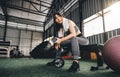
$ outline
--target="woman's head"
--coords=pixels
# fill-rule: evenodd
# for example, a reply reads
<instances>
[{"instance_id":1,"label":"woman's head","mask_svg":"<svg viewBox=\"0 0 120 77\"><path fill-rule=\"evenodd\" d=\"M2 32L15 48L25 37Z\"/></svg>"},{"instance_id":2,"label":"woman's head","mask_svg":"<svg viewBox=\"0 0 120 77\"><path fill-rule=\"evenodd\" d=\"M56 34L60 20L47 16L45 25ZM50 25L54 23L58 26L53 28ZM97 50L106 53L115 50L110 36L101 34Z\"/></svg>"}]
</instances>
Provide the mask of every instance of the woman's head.
<instances>
[{"instance_id":1,"label":"woman's head","mask_svg":"<svg viewBox=\"0 0 120 77\"><path fill-rule=\"evenodd\" d=\"M56 31L58 31L62 28L63 28L62 24L63 20L63 16L59 13L57 12L53 14L55 24L54 22L55 27L54 25L54 27Z\"/></svg>"},{"instance_id":2,"label":"woman's head","mask_svg":"<svg viewBox=\"0 0 120 77\"><path fill-rule=\"evenodd\" d=\"M54 12L53 18L54 16L54 21L58 24L62 24L63 20L63 17L60 13L56 12L55 14Z\"/></svg>"}]
</instances>

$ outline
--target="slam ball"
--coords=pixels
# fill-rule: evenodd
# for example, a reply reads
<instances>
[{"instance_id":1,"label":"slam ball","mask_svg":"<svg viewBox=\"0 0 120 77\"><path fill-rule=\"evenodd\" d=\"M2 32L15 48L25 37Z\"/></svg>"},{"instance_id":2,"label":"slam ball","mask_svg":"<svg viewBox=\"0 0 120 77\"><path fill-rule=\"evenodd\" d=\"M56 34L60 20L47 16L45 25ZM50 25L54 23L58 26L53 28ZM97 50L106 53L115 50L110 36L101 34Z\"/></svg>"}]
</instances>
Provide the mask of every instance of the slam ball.
<instances>
[{"instance_id":1,"label":"slam ball","mask_svg":"<svg viewBox=\"0 0 120 77\"><path fill-rule=\"evenodd\" d=\"M119 72L120 72L120 36L116 36L118 37L114 37L109 40L104 44L103 51L102 52L105 63L113 70Z\"/></svg>"}]
</instances>

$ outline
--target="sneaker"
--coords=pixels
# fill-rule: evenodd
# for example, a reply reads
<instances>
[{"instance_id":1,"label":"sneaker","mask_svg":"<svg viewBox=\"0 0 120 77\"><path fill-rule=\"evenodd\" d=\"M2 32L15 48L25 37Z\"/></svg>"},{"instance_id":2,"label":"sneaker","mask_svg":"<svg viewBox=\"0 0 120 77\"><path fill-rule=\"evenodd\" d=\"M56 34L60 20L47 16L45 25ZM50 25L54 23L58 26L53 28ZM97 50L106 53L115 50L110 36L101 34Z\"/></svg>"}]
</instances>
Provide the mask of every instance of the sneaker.
<instances>
[{"instance_id":1,"label":"sneaker","mask_svg":"<svg viewBox=\"0 0 120 77\"><path fill-rule=\"evenodd\" d=\"M74 61L73 62L71 66L68 70L70 72L75 72L80 71L80 68L79 63L78 63Z\"/></svg>"},{"instance_id":2,"label":"sneaker","mask_svg":"<svg viewBox=\"0 0 120 77\"><path fill-rule=\"evenodd\" d=\"M51 62L49 62L45 65L50 66L55 66L55 64L54 60Z\"/></svg>"}]
</instances>

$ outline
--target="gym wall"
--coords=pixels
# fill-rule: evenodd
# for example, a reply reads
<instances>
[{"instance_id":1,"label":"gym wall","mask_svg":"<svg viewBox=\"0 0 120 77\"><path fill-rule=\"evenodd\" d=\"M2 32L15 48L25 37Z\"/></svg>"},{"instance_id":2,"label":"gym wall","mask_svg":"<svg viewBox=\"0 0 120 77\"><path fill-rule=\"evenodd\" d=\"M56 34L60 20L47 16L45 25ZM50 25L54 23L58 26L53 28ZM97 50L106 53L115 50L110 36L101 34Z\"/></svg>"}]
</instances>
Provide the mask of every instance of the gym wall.
<instances>
[{"instance_id":1,"label":"gym wall","mask_svg":"<svg viewBox=\"0 0 120 77\"><path fill-rule=\"evenodd\" d=\"M11 41L11 48L14 47L18 46L20 51L22 51L22 52L25 56L29 56L29 52L40 43L42 42L42 33L33 31L29 31L28 29L28 31L24 30L16 29L8 27L7 31L6 40L7 41ZM4 30L3 26L2 28L0 24L0 40L4 39L3 38L3 34Z\"/></svg>"}]
</instances>

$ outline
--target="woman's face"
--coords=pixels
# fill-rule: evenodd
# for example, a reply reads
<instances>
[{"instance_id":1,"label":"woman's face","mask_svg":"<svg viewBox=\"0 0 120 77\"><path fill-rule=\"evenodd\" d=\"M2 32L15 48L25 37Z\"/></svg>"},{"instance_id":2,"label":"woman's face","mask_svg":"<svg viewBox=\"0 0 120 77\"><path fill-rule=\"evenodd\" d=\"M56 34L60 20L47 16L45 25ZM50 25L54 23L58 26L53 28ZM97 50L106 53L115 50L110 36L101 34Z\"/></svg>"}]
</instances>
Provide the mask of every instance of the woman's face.
<instances>
[{"instance_id":1,"label":"woman's face","mask_svg":"<svg viewBox=\"0 0 120 77\"><path fill-rule=\"evenodd\" d=\"M59 24L61 24L63 21L63 17L56 14L55 17L55 21Z\"/></svg>"}]
</instances>

